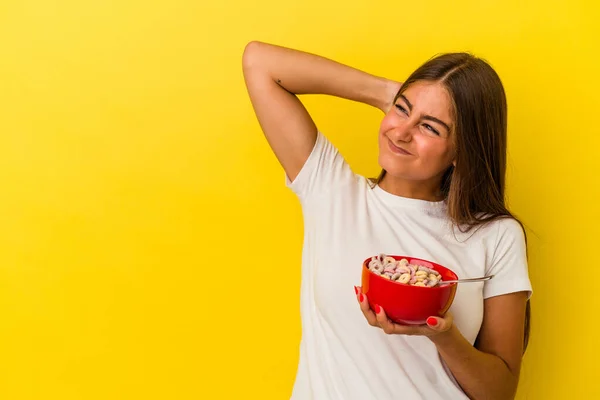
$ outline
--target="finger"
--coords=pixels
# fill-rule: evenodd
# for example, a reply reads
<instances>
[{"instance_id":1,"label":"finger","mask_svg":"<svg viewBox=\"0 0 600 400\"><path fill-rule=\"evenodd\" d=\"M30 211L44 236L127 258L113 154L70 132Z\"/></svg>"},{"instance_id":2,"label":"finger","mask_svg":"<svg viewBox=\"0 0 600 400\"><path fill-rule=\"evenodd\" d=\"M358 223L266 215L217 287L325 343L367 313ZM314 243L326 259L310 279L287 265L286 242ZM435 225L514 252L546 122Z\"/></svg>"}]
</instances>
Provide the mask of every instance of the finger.
<instances>
[{"instance_id":1,"label":"finger","mask_svg":"<svg viewBox=\"0 0 600 400\"><path fill-rule=\"evenodd\" d=\"M394 333L394 324L387 316L384 309L380 305L375 304L374 309L378 325L382 328L385 333L390 334Z\"/></svg>"},{"instance_id":2,"label":"finger","mask_svg":"<svg viewBox=\"0 0 600 400\"><path fill-rule=\"evenodd\" d=\"M367 297L366 295L362 293L360 287L358 291L359 292L357 297L360 305L360 308L364 316L368 320L369 325L374 326L378 326L376 317L374 313L370 308Z\"/></svg>"},{"instance_id":3,"label":"finger","mask_svg":"<svg viewBox=\"0 0 600 400\"><path fill-rule=\"evenodd\" d=\"M374 305L378 325L383 329L385 333L390 334L415 335L425 335L429 330L427 326L419 325L406 325L398 324L394 322L388 318L382 306Z\"/></svg>"},{"instance_id":4,"label":"finger","mask_svg":"<svg viewBox=\"0 0 600 400\"><path fill-rule=\"evenodd\" d=\"M419 335L420 336L425 336L432 332L430 330L426 325L410 325L394 324L393 330L392 334L398 334L415 336Z\"/></svg>"},{"instance_id":5,"label":"finger","mask_svg":"<svg viewBox=\"0 0 600 400\"><path fill-rule=\"evenodd\" d=\"M438 332L444 332L449 330L453 323L453 316L449 311L444 317L440 317L434 316L429 317L426 322L428 327L432 330Z\"/></svg>"}]
</instances>

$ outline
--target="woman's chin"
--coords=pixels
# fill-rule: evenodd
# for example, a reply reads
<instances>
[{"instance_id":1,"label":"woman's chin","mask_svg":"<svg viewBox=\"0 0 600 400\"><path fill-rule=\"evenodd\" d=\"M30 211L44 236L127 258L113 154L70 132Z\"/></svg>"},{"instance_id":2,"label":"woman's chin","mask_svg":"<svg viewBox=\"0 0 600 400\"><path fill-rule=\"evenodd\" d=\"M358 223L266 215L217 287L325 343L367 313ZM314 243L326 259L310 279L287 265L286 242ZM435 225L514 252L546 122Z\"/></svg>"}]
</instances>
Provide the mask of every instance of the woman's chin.
<instances>
[{"instance_id":1,"label":"woman's chin","mask_svg":"<svg viewBox=\"0 0 600 400\"><path fill-rule=\"evenodd\" d=\"M385 157L381 157L379 160L379 165L382 169L386 171L386 174L393 176L401 177L406 175L408 171L407 166L397 160L393 160L396 162L390 162L390 160Z\"/></svg>"}]
</instances>

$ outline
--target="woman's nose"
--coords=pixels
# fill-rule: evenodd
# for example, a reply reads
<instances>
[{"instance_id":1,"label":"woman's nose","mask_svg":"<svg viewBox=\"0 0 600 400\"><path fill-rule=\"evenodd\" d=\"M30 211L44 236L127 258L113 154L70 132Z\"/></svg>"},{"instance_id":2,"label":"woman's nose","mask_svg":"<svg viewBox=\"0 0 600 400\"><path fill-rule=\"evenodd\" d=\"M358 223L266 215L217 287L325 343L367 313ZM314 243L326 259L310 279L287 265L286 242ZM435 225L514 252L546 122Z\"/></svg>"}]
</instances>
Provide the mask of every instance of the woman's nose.
<instances>
[{"instance_id":1,"label":"woman's nose","mask_svg":"<svg viewBox=\"0 0 600 400\"><path fill-rule=\"evenodd\" d=\"M394 142L398 141L405 142L410 142L412 139L412 128L411 124L407 121L402 121L404 122L399 124L392 130L392 134L388 137Z\"/></svg>"}]
</instances>

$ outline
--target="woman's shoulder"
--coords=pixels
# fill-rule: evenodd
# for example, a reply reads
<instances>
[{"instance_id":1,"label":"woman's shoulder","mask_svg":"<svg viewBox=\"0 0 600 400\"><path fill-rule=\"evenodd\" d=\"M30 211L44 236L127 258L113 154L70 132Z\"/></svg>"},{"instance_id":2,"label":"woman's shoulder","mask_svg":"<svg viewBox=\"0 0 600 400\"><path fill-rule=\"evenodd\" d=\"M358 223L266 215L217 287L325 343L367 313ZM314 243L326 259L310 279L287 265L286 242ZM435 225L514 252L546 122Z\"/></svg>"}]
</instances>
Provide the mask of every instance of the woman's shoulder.
<instances>
[{"instance_id":1,"label":"woman's shoulder","mask_svg":"<svg viewBox=\"0 0 600 400\"><path fill-rule=\"evenodd\" d=\"M477 216L480 221L485 221L476 225L455 227L455 231L460 233L465 239L473 239L484 242L491 246L495 245L504 238L510 237L514 240L519 240L525 236L525 231L523 226L518 219L510 215L495 216L483 214Z\"/></svg>"},{"instance_id":2,"label":"woman's shoulder","mask_svg":"<svg viewBox=\"0 0 600 400\"><path fill-rule=\"evenodd\" d=\"M478 227L476 227L478 236L490 247L497 247L502 245L502 243L511 243L524 242L526 239L524 226L522 224L518 219L510 215L503 215L494 217L488 221L483 223Z\"/></svg>"},{"instance_id":3,"label":"woman's shoulder","mask_svg":"<svg viewBox=\"0 0 600 400\"><path fill-rule=\"evenodd\" d=\"M498 216L494 218L489 222L490 228L500 234L504 234L521 235L524 233L524 227L518 219L513 216L509 215L504 215L502 216Z\"/></svg>"}]
</instances>

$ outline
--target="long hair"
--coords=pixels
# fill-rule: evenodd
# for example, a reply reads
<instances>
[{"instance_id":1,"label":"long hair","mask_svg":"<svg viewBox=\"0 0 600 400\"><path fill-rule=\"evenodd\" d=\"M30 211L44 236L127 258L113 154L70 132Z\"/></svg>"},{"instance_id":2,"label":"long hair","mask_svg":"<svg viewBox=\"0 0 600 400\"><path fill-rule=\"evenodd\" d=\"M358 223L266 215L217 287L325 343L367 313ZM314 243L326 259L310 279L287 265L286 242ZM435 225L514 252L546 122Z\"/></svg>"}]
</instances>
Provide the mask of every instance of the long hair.
<instances>
[{"instance_id":1,"label":"long hair","mask_svg":"<svg viewBox=\"0 0 600 400\"><path fill-rule=\"evenodd\" d=\"M439 190L446 201L449 217L463 232L501 218L514 218L526 232L523 225L507 208L505 200L505 187L507 136L507 104L505 92L499 76L487 62L468 53L448 53L434 57L415 70L402 85L395 100L412 84L419 81L439 82L447 89L452 102L452 112L455 122L456 165L448 168L444 173ZM527 300L524 339L524 351L529 343L530 326L530 302ZM374 184L379 184L387 172L383 169L379 176L374 180Z\"/></svg>"}]
</instances>

